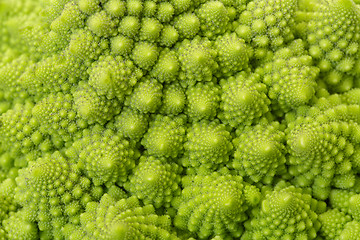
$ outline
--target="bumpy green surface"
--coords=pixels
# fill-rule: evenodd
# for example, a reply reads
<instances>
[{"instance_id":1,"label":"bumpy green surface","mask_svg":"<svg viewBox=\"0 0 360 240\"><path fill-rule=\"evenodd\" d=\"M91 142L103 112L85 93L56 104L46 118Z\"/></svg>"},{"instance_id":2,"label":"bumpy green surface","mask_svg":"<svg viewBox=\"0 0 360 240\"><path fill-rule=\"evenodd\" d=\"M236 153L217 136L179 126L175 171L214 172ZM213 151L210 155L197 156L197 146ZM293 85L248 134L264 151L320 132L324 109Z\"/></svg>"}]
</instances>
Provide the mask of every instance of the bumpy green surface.
<instances>
[{"instance_id":1,"label":"bumpy green surface","mask_svg":"<svg viewBox=\"0 0 360 240\"><path fill-rule=\"evenodd\" d=\"M87 206L86 212L80 215L80 226L68 225L65 228L64 232L71 239L122 239L126 240L135 239L178 239L175 235L170 233L171 223L169 216L165 215L160 216L156 214L152 205L141 206L138 200L135 196L117 201L106 193L101 199L99 203L95 202L90 202Z\"/></svg>"},{"instance_id":2,"label":"bumpy green surface","mask_svg":"<svg viewBox=\"0 0 360 240\"><path fill-rule=\"evenodd\" d=\"M240 175L250 177L251 180L255 182L262 181L269 184L272 180L275 174L279 174L284 173L284 170L286 159L284 155L285 149L284 143L285 139L285 135L279 129L280 127L278 122L274 122L266 126L260 124L246 128L240 135L239 137L234 139L233 142L235 149L234 158L232 162L232 167L237 170L238 170Z\"/></svg>"},{"instance_id":3,"label":"bumpy green surface","mask_svg":"<svg viewBox=\"0 0 360 240\"><path fill-rule=\"evenodd\" d=\"M271 193L265 196L259 211L250 222L244 235L244 239L315 239L320 226L317 213L322 211L322 204L311 198L311 196L292 186L291 186L280 189L276 189Z\"/></svg>"},{"instance_id":4,"label":"bumpy green surface","mask_svg":"<svg viewBox=\"0 0 360 240\"><path fill-rule=\"evenodd\" d=\"M239 226L247 217L245 213L249 206L257 204L260 199L260 193L245 187L242 177L238 176L233 176L229 174L223 176L217 173L206 176L192 176L184 177L183 182L184 188L180 197L175 200L175 208L177 208L177 214L174 219L175 226L181 229L188 229L189 231L197 233L200 238L206 238L212 235L240 237L243 231L242 227ZM248 201L248 199L255 199L254 201Z\"/></svg>"},{"instance_id":5,"label":"bumpy green surface","mask_svg":"<svg viewBox=\"0 0 360 240\"><path fill-rule=\"evenodd\" d=\"M124 187L133 195L143 200L144 204L152 204L157 208L165 206L166 207L170 207L171 200L181 193L180 184L182 168L175 163L171 162L167 163L165 158L156 158L152 156L144 157L141 157L138 166L134 170L134 174L130 178L128 183L125 183Z\"/></svg>"},{"instance_id":6,"label":"bumpy green surface","mask_svg":"<svg viewBox=\"0 0 360 240\"><path fill-rule=\"evenodd\" d=\"M187 130L187 141L184 145L185 150L184 152L184 156L181 163L185 166L190 166L194 167L199 166L205 166L211 168L213 164L217 164L224 163L228 162L230 153L233 147L230 141L230 133L226 130L225 125L220 124L216 121L212 122L205 121L201 121L193 124Z\"/></svg>"},{"instance_id":7,"label":"bumpy green surface","mask_svg":"<svg viewBox=\"0 0 360 240\"><path fill-rule=\"evenodd\" d=\"M271 240L359 240L360 228L360 0L42 0L0 0L0 240L156 239Z\"/></svg>"}]
</instances>

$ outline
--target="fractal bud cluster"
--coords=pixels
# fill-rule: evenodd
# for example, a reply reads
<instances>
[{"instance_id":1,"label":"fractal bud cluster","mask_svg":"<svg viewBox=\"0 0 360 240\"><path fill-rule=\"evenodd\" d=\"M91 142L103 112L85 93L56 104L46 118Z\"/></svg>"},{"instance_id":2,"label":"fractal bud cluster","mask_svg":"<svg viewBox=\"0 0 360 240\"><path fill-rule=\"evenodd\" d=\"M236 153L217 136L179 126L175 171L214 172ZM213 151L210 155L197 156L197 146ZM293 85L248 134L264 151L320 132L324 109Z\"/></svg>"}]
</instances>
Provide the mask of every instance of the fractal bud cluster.
<instances>
[{"instance_id":1,"label":"fractal bud cluster","mask_svg":"<svg viewBox=\"0 0 360 240\"><path fill-rule=\"evenodd\" d=\"M0 0L0 240L206 240L360 240L360 0L42 0Z\"/></svg>"}]
</instances>

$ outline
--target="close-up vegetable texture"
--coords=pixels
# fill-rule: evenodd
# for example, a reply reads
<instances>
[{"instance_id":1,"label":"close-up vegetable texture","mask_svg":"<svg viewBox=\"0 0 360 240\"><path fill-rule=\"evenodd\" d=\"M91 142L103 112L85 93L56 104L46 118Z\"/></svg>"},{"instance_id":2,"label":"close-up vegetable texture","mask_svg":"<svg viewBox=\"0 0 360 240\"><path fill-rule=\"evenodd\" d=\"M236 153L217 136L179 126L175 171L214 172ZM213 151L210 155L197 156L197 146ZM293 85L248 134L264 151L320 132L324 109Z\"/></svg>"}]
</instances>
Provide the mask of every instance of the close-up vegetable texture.
<instances>
[{"instance_id":1,"label":"close-up vegetable texture","mask_svg":"<svg viewBox=\"0 0 360 240\"><path fill-rule=\"evenodd\" d=\"M360 240L360 0L0 0L0 240L206 240Z\"/></svg>"}]
</instances>

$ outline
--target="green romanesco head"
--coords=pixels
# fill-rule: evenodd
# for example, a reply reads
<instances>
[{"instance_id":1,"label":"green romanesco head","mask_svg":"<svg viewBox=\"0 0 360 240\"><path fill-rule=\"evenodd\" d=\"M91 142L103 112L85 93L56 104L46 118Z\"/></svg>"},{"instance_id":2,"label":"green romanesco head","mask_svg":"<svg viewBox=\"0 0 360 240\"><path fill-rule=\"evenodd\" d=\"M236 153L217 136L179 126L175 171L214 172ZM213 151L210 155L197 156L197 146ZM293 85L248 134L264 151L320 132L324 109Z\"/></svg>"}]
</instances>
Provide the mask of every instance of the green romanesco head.
<instances>
[{"instance_id":1,"label":"green romanesco head","mask_svg":"<svg viewBox=\"0 0 360 240\"><path fill-rule=\"evenodd\" d=\"M360 0L42 0L0 0L0 240L78 240L82 239L215 240L253 239L286 240L324 239L346 240L359 239L360 225Z\"/></svg>"}]
</instances>

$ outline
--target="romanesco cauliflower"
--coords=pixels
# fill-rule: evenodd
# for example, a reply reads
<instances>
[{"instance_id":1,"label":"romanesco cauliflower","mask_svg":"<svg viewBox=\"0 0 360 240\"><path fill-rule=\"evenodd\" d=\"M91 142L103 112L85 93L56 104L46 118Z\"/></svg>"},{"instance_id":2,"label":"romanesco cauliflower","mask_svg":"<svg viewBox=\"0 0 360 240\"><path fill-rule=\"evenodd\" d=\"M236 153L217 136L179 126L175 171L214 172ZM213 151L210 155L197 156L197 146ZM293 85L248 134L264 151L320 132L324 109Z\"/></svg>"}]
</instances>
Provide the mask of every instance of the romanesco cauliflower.
<instances>
[{"instance_id":1,"label":"romanesco cauliflower","mask_svg":"<svg viewBox=\"0 0 360 240\"><path fill-rule=\"evenodd\" d=\"M360 0L42 0L0 0L0 240L81 240L141 240L192 240L199 239L228 240L236 239L247 240L360 240Z\"/></svg>"}]
</instances>

